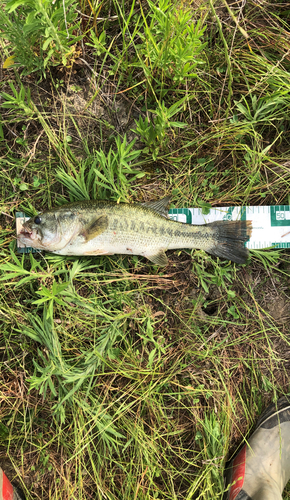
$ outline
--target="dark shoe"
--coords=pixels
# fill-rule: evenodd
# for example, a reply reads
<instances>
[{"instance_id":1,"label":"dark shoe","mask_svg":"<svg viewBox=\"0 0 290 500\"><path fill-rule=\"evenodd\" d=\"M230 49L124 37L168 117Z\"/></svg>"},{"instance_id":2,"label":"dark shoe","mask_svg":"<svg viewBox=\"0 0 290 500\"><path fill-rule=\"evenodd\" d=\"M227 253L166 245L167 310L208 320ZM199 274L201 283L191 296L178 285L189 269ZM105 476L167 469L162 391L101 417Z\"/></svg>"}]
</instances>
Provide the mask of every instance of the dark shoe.
<instances>
[{"instance_id":1,"label":"dark shoe","mask_svg":"<svg viewBox=\"0 0 290 500\"><path fill-rule=\"evenodd\" d=\"M248 441L229 464L226 469L225 486L226 491L222 500L282 500L282 493L286 484L290 478L290 398L283 397L278 400L277 404L270 405L263 413L258 421L256 429Z\"/></svg>"},{"instance_id":2,"label":"dark shoe","mask_svg":"<svg viewBox=\"0 0 290 500\"><path fill-rule=\"evenodd\" d=\"M16 487L12 485L5 474L1 468L0 469L0 500L25 500L25 498L22 492Z\"/></svg>"}]
</instances>

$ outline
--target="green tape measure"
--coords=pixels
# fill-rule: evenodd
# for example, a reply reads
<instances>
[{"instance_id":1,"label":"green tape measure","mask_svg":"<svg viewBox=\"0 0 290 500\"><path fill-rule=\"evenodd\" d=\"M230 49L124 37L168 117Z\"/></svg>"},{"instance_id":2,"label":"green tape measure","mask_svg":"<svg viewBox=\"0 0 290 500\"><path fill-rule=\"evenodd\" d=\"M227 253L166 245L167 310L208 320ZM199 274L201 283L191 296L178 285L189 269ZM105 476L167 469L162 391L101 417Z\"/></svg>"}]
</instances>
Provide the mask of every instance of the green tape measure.
<instances>
[{"instance_id":1,"label":"green tape measure","mask_svg":"<svg viewBox=\"0 0 290 500\"><path fill-rule=\"evenodd\" d=\"M259 249L272 247L281 248L290 248L290 205L280 205L278 206L256 206L234 207L222 207L207 209L207 213L203 213L203 210L198 208L178 209L173 209L169 210L169 217L180 222L191 224L203 224L220 220L251 220L253 228L251 238L245 245L250 249Z\"/></svg>"}]
</instances>

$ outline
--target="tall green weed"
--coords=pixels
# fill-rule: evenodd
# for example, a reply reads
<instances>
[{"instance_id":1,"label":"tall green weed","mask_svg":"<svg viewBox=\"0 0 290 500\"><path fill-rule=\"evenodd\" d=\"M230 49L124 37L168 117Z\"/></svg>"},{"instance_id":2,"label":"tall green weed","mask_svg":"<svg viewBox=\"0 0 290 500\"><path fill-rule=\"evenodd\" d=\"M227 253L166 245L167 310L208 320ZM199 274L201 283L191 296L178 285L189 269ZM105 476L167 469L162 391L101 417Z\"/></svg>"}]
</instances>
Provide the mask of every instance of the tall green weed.
<instances>
[{"instance_id":1,"label":"tall green weed","mask_svg":"<svg viewBox=\"0 0 290 500\"><path fill-rule=\"evenodd\" d=\"M10 57L4 62L4 66L8 67L14 64L22 67L22 74L26 75L37 71L41 72L44 77L49 66L55 66L61 64L65 66L73 59L76 51L76 43L80 38L73 33L79 27L76 21L77 15L75 8L76 4L67 0L62 1L58 0L53 1L47 0L9 0L0 11L0 22L1 26L0 37L8 41L11 52Z\"/></svg>"}]
</instances>

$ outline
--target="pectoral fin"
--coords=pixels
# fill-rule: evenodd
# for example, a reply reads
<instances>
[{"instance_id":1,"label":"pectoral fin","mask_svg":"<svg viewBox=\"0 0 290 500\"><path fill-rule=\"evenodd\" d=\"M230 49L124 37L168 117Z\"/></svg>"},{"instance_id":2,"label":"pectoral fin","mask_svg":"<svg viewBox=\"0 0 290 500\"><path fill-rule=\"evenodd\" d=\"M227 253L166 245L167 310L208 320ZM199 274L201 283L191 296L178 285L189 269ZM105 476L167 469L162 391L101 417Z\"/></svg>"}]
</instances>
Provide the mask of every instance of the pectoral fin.
<instances>
[{"instance_id":1,"label":"pectoral fin","mask_svg":"<svg viewBox=\"0 0 290 500\"><path fill-rule=\"evenodd\" d=\"M162 250L157 253L158 254L152 255L146 255L147 258L152 262L160 266L166 266L168 263L168 259L166 255L164 250Z\"/></svg>"},{"instance_id":2,"label":"pectoral fin","mask_svg":"<svg viewBox=\"0 0 290 500\"><path fill-rule=\"evenodd\" d=\"M90 222L85 228L81 233L81 234L85 239L85 243L86 243L96 237L102 233L107 229L108 225L108 216L106 215L102 215Z\"/></svg>"}]
</instances>

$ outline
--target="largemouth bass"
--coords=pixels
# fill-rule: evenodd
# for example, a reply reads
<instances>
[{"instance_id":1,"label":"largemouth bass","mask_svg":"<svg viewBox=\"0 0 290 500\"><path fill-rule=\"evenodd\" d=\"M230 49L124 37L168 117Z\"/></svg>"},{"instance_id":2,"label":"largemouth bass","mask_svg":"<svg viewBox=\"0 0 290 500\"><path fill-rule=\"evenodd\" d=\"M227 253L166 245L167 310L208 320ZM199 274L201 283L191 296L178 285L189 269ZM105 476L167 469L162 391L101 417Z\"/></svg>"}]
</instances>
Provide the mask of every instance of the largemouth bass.
<instances>
[{"instance_id":1,"label":"largemouth bass","mask_svg":"<svg viewBox=\"0 0 290 500\"><path fill-rule=\"evenodd\" d=\"M19 236L19 242L24 245L62 255L101 255L120 254L139 255L145 257L155 264L165 266L168 262L165 252L170 249L202 249L216 256L231 260L237 263L245 263L249 253L244 244L249 239L251 232L251 221L219 221L203 225L190 225L168 219L168 209L171 198L167 197L161 200L139 204L135 203L131 204L95 200L72 203L53 209L45 211L25 222Z\"/></svg>"}]
</instances>

